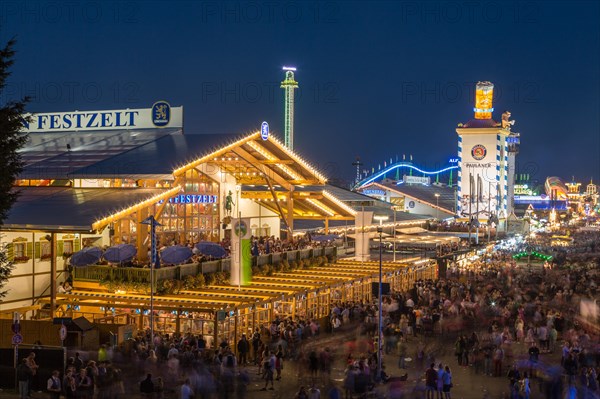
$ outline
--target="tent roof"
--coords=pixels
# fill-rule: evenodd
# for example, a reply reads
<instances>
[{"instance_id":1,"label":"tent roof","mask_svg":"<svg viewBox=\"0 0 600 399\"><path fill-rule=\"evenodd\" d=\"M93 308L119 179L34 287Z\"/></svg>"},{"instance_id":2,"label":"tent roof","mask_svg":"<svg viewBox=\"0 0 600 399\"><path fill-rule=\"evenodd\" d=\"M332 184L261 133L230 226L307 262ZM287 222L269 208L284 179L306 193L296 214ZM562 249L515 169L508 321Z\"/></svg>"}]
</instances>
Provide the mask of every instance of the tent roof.
<instances>
[{"instance_id":1,"label":"tent roof","mask_svg":"<svg viewBox=\"0 0 600 399\"><path fill-rule=\"evenodd\" d=\"M163 189L135 188L137 189L117 188L110 189L58 187L20 187L18 201L13 205L3 226L4 230L51 230L88 232L92 230L92 224L102 217L115 211L154 197L168 191Z\"/></svg>"}]
</instances>

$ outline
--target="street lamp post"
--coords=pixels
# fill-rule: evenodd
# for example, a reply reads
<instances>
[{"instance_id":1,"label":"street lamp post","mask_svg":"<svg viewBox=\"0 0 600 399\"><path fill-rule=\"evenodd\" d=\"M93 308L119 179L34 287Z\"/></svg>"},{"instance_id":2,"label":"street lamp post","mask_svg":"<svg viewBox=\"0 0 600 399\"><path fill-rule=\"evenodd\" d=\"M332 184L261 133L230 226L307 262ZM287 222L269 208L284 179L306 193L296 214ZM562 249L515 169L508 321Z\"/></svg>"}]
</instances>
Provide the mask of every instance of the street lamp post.
<instances>
[{"instance_id":1,"label":"street lamp post","mask_svg":"<svg viewBox=\"0 0 600 399\"><path fill-rule=\"evenodd\" d=\"M394 216L393 235L393 262L396 262L396 215L397 207L395 206L393 206Z\"/></svg>"},{"instance_id":2,"label":"street lamp post","mask_svg":"<svg viewBox=\"0 0 600 399\"><path fill-rule=\"evenodd\" d=\"M383 221L389 218L386 216L375 216L374 218L379 221L379 225L377 228L377 232L379 235L379 273L378 296L378 318L377 341L377 380L381 382L382 368L382 350L381 352L382 344L381 340L382 338L382 270L382 241L383 225Z\"/></svg>"},{"instance_id":3,"label":"street lamp post","mask_svg":"<svg viewBox=\"0 0 600 399\"><path fill-rule=\"evenodd\" d=\"M151 247L150 274L150 318L149 320L151 337L151 341L150 345L153 346L154 344L154 313L153 315L154 307L154 269L158 262L156 240L156 227L162 225L154 218L153 214L142 221L141 224L150 225Z\"/></svg>"},{"instance_id":4,"label":"street lamp post","mask_svg":"<svg viewBox=\"0 0 600 399\"><path fill-rule=\"evenodd\" d=\"M440 195L439 193L435 193L436 201L436 219L440 220L439 219L439 199Z\"/></svg>"},{"instance_id":5,"label":"street lamp post","mask_svg":"<svg viewBox=\"0 0 600 399\"><path fill-rule=\"evenodd\" d=\"M233 234L237 233L238 237L238 244L239 244L237 249L238 253L238 290L241 291L242 267L242 248L241 225L241 213L240 204L241 184L236 185L237 199L237 215L238 217L237 226L234 226ZM239 228L237 232L234 229Z\"/></svg>"}]
</instances>

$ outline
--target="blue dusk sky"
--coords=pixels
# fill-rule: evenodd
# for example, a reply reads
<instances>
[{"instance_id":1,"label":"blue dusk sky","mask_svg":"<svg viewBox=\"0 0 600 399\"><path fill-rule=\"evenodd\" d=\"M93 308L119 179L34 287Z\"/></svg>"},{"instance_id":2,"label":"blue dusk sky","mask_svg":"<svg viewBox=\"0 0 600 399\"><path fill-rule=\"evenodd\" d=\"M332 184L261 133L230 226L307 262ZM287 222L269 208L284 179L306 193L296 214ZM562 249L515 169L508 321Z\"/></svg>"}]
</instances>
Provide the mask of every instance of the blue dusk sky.
<instances>
[{"instance_id":1,"label":"blue dusk sky","mask_svg":"<svg viewBox=\"0 0 600 399\"><path fill-rule=\"evenodd\" d=\"M495 83L494 119L499 120L503 110L510 110L516 122L513 130L522 133L516 173L527 173L540 180L550 175L587 181L600 178L600 3L595 1L442 2L430 1L367 2L323 1L247 2L195 1L117 1L46 2L6 0L0 6L0 38L4 43L16 35L18 52L10 81L0 99L4 101L27 95L33 97L28 109L33 112L135 108L147 108L160 99L185 108L185 134L243 133L256 130L265 119L275 134L283 133L282 65L294 65L300 87L296 100L295 149L332 178L350 180L355 172L351 164L358 155L368 169L398 156L412 154L416 163L428 169L445 164L457 151L456 125L472 118L474 83L486 80Z\"/></svg>"}]
</instances>

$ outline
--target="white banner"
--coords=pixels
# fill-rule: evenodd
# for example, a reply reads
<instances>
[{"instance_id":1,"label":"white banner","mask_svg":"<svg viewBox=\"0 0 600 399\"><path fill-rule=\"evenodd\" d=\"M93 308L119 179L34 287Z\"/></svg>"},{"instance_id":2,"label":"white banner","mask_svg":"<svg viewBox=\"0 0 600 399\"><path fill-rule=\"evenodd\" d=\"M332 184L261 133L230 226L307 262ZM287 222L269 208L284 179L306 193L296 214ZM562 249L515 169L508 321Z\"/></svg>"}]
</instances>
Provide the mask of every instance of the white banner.
<instances>
[{"instance_id":1,"label":"white banner","mask_svg":"<svg viewBox=\"0 0 600 399\"><path fill-rule=\"evenodd\" d=\"M23 121L23 131L29 133L74 131L86 131L109 130L152 129L168 127L183 128L183 107L171 107L166 101L160 101L154 104L152 108L138 109L63 112L51 113L38 113L26 115L28 120Z\"/></svg>"},{"instance_id":2,"label":"white banner","mask_svg":"<svg viewBox=\"0 0 600 399\"><path fill-rule=\"evenodd\" d=\"M429 185L431 181L430 177L424 176L416 176L404 175L403 178L404 183L409 184L424 184Z\"/></svg>"},{"instance_id":3,"label":"white banner","mask_svg":"<svg viewBox=\"0 0 600 399\"><path fill-rule=\"evenodd\" d=\"M367 261L370 259L369 236L368 232L363 228L372 224L372 220L374 212L370 211L358 211L355 217L355 232L356 236L355 241L355 254L356 260L361 261Z\"/></svg>"}]
</instances>

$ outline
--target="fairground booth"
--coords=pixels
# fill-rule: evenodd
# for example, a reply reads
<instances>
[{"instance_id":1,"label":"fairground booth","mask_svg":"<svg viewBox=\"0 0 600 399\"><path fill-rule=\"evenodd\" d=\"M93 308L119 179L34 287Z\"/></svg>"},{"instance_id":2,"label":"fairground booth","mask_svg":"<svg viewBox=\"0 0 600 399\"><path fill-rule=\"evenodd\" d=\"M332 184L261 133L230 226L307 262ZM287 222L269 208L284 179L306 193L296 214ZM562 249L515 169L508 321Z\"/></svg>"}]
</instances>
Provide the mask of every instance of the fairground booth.
<instances>
[{"instance_id":1,"label":"fairground booth","mask_svg":"<svg viewBox=\"0 0 600 399\"><path fill-rule=\"evenodd\" d=\"M293 238L296 221L318 221L327 235L330 223L355 225L359 205L374 210L361 226L363 233L376 224L372 218L378 207L390 212L389 205L327 184L327 178L265 130L239 135L183 134L183 109L161 101L146 109L33 114L24 125L30 139L21 153L26 166L15 185L21 194L2 227L2 241L15 268L8 284L9 294L0 304L0 318L12 318L17 310L22 318L47 320L85 316L89 321L147 328L150 322L151 286L156 331L203 333L212 340L233 339L280 316L323 318L329 313L331 301L349 298L368 300L378 263L335 262L346 250L323 242L311 242L301 248L287 247L256 252L248 237L271 237L276 243ZM385 278L399 290L419 278L435 278L435 267L429 263L405 262L384 264ZM429 217L399 212L397 227L421 226ZM153 236L149 216L157 222ZM11 338L0 336L1 345ZM120 334L124 340L132 333ZM186 257L186 249L195 255ZM36 338L22 337L27 342Z\"/></svg>"}]
</instances>

